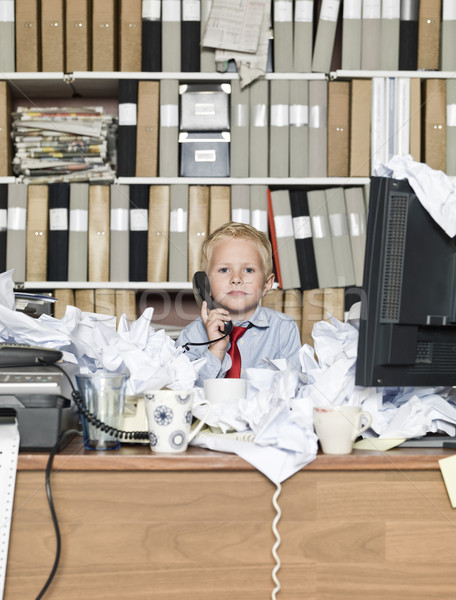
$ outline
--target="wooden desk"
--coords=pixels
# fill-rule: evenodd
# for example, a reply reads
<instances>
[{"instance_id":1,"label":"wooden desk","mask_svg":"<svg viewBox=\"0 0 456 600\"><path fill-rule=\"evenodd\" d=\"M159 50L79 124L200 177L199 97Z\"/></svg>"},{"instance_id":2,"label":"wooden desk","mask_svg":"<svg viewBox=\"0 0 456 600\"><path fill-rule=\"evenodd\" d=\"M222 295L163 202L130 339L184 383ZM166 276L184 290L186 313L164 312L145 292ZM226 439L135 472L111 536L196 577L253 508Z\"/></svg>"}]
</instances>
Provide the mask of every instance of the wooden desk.
<instances>
[{"instance_id":1,"label":"wooden desk","mask_svg":"<svg viewBox=\"0 0 456 600\"><path fill-rule=\"evenodd\" d=\"M45 600L95 600L267 600L274 589L271 573L274 566L271 550L275 540L271 527L275 513L271 500L276 487L239 457L196 448L177 456L155 456L146 447L136 446L105 453L85 451L75 439L55 460L52 488L62 536L62 555L59 569ZM278 600L407 600L453 600L456 594L456 514L450 504L436 461L454 451L406 448L382 454L358 451L343 457L322 456L284 483L279 501L283 514L278 526L283 541L278 550L282 565L278 574L282 586ZM4 600L33 600L46 580L55 558L55 536L44 491L45 454L20 454Z\"/></svg>"}]
</instances>

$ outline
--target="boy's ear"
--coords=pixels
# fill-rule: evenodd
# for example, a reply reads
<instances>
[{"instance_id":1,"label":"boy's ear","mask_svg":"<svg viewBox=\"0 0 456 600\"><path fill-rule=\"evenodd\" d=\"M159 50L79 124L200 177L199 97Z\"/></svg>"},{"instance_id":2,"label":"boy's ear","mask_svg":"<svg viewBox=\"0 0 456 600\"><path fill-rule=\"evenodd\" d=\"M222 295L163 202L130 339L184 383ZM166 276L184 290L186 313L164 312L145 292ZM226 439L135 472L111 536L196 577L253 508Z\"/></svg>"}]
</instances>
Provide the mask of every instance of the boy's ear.
<instances>
[{"instance_id":1,"label":"boy's ear","mask_svg":"<svg viewBox=\"0 0 456 600\"><path fill-rule=\"evenodd\" d=\"M275 279L275 277L274 273L271 273L266 279L263 290L263 296L271 289Z\"/></svg>"}]
</instances>

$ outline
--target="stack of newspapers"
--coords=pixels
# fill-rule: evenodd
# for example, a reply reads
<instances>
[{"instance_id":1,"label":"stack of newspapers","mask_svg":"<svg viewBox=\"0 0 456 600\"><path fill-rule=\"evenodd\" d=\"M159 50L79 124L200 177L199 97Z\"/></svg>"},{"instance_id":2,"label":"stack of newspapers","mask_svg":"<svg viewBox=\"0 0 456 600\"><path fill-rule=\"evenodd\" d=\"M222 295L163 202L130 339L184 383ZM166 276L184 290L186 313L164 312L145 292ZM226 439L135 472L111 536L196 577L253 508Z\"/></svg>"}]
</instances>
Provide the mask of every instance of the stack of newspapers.
<instances>
[{"instance_id":1,"label":"stack of newspapers","mask_svg":"<svg viewBox=\"0 0 456 600\"><path fill-rule=\"evenodd\" d=\"M13 163L13 172L25 183L82 182L111 182L115 179L117 118L105 114L103 107L64 107L58 108L18 107L17 112L12 113L12 135L15 152Z\"/></svg>"}]
</instances>

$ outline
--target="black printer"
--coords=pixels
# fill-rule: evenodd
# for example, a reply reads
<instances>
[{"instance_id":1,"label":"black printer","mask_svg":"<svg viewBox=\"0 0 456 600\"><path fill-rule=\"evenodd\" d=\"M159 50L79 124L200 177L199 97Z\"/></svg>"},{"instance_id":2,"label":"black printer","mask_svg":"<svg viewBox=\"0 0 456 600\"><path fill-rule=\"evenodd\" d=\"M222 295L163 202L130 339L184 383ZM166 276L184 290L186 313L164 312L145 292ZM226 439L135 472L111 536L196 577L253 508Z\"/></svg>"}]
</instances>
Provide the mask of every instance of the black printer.
<instances>
[{"instance_id":1,"label":"black printer","mask_svg":"<svg viewBox=\"0 0 456 600\"><path fill-rule=\"evenodd\" d=\"M64 373L50 365L37 365L28 366L0 366L0 409L13 409L17 419L20 437L20 450L49 450L53 448L61 433L78 427L78 414L77 409L71 398L71 386Z\"/></svg>"}]
</instances>

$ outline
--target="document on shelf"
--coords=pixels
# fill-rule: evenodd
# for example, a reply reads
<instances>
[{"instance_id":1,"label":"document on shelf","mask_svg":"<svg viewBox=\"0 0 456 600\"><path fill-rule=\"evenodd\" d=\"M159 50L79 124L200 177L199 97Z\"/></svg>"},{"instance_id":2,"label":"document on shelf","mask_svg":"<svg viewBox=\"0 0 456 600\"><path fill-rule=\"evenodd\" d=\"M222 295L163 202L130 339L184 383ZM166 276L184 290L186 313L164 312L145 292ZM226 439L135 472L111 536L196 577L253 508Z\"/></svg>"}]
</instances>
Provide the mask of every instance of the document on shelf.
<instances>
[{"instance_id":1,"label":"document on shelf","mask_svg":"<svg viewBox=\"0 0 456 600\"><path fill-rule=\"evenodd\" d=\"M231 44L217 46L215 54L215 59L217 64L228 62L230 60L234 60L239 74L241 89L257 78L266 74L268 60L270 13L271 8L270 3L266 0L260 0L255 3L255 19L259 19L260 25L257 47L255 51L241 51L238 46L232 49ZM233 30L234 21L227 22L222 19L217 21L217 28L220 30ZM212 25L211 27L209 20L203 35L202 46L211 45L206 43L206 39L210 39ZM251 26L255 28L254 21L250 24L246 19L245 24L248 30ZM231 4L230 0L221 0L221 2L227 6ZM210 18L218 2L214 2L211 9Z\"/></svg>"},{"instance_id":2,"label":"document on shelf","mask_svg":"<svg viewBox=\"0 0 456 600\"><path fill-rule=\"evenodd\" d=\"M203 46L249 53L256 53L258 48L264 10L264 2L256 0L241 0L235 3L230 0L213 0L209 16L203 36Z\"/></svg>"}]
</instances>

